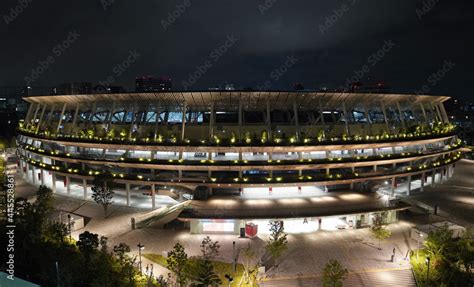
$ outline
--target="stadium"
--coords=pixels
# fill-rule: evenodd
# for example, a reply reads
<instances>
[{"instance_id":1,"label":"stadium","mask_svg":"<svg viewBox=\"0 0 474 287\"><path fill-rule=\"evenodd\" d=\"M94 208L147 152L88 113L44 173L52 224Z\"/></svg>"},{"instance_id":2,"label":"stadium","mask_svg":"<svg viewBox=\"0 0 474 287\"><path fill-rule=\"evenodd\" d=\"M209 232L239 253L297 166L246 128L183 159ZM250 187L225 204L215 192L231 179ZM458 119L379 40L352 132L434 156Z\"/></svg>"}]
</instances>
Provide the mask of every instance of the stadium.
<instances>
[{"instance_id":1,"label":"stadium","mask_svg":"<svg viewBox=\"0 0 474 287\"><path fill-rule=\"evenodd\" d=\"M29 105L27 116L18 128L19 167L23 176L31 183L49 185L56 193L78 198L90 199L93 177L106 174L114 179L114 203L138 208L155 209L183 204L177 217L188 225L192 233L220 232L235 233L263 224L271 218L284 220L287 231L308 232L320 229L342 229L369 226L373 212L388 211L390 223L396 221L400 211L409 207L398 199L416 192L422 192L424 187L443 181L452 175L456 161L461 158L462 148L455 126L450 123L443 104L449 97L424 95L299 91L198 91L194 92L174 92L35 96L23 98Z\"/></svg>"}]
</instances>

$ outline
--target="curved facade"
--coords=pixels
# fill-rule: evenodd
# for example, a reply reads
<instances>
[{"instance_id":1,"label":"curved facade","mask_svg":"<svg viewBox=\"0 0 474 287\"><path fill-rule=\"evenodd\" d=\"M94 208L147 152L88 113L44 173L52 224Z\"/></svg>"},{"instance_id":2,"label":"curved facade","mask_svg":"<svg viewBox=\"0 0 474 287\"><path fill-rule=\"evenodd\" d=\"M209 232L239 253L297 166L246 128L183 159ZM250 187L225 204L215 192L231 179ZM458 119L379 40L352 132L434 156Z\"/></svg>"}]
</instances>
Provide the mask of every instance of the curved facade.
<instances>
[{"instance_id":1,"label":"curved facade","mask_svg":"<svg viewBox=\"0 0 474 287\"><path fill-rule=\"evenodd\" d=\"M285 187L299 191L314 187L329 191L335 190L380 191L390 196L398 196L451 176L455 162L461 156L461 147L454 126L450 124L443 103L449 97L417 95L348 93L227 91L217 92L182 92L41 96L24 98L30 105L26 118L19 128L20 169L31 182L49 184L56 190L59 183L66 194L78 193L87 198L90 194L90 186L94 176L106 172L114 177L119 189L124 192L127 205L134 205L133 197L144 197L143 206L157 208L156 194L193 194L197 197L228 194L241 195L248 189L264 189L271 193L274 188ZM398 190L403 183L406 187L405 191Z\"/></svg>"}]
</instances>

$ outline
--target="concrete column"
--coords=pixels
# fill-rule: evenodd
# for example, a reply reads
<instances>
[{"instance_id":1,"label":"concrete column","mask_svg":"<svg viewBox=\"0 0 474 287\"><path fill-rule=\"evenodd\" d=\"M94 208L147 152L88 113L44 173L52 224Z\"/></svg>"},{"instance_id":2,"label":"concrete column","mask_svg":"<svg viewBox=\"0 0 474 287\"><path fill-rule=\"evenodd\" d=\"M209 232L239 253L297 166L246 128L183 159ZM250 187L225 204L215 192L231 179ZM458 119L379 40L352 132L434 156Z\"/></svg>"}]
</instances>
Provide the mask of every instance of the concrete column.
<instances>
[{"instance_id":1,"label":"concrete column","mask_svg":"<svg viewBox=\"0 0 474 287\"><path fill-rule=\"evenodd\" d=\"M72 127L75 128L76 126L77 119L79 112L80 104L77 104L72 123Z\"/></svg>"},{"instance_id":2,"label":"concrete column","mask_svg":"<svg viewBox=\"0 0 474 287\"><path fill-rule=\"evenodd\" d=\"M346 108L345 102L342 102L343 114L344 114L345 126L346 135L349 136L351 135L348 125L348 118Z\"/></svg>"},{"instance_id":3,"label":"concrete column","mask_svg":"<svg viewBox=\"0 0 474 287\"><path fill-rule=\"evenodd\" d=\"M396 179L394 176L391 180L391 197L393 197L395 192L395 187Z\"/></svg>"},{"instance_id":4,"label":"concrete column","mask_svg":"<svg viewBox=\"0 0 474 287\"><path fill-rule=\"evenodd\" d=\"M155 209L156 205L155 190L155 184L152 184L151 188L152 202L152 208Z\"/></svg>"},{"instance_id":5,"label":"concrete column","mask_svg":"<svg viewBox=\"0 0 474 287\"><path fill-rule=\"evenodd\" d=\"M64 103L61 112L58 123L56 131L56 133L59 133L60 127L62 123L63 118L67 105L67 103Z\"/></svg>"},{"instance_id":6,"label":"concrete column","mask_svg":"<svg viewBox=\"0 0 474 287\"><path fill-rule=\"evenodd\" d=\"M106 127L107 131L109 131L110 125L113 118L114 112L115 114L116 104L116 100L113 100L112 107L110 111L109 112L107 120L107 123Z\"/></svg>"},{"instance_id":7,"label":"concrete column","mask_svg":"<svg viewBox=\"0 0 474 287\"><path fill-rule=\"evenodd\" d=\"M388 121L388 118L386 112L385 106L383 102L381 102L381 107L383 114L384 118L384 121L386 125L387 133L391 133L391 130L390 125ZM394 149L392 146L392 151L393 153Z\"/></svg>"},{"instance_id":8,"label":"concrete column","mask_svg":"<svg viewBox=\"0 0 474 287\"><path fill-rule=\"evenodd\" d=\"M372 135L373 135L372 126L372 121L370 117L369 110L366 103L364 103L364 110L366 117L367 122L369 125L369 134Z\"/></svg>"},{"instance_id":9,"label":"concrete column","mask_svg":"<svg viewBox=\"0 0 474 287\"><path fill-rule=\"evenodd\" d=\"M439 105L438 105L442 115L444 122L447 123L449 122L449 119L447 114L443 103L439 103Z\"/></svg>"},{"instance_id":10,"label":"concrete column","mask_svg":"<svg viewBox=\"0 0 474 287\"><path fill-rule=\"evenodd\" d=\"M215 107L214 102L211 102L210 109L210 116L209 133L209 138L212 142L214 134L213 133L214 124L215 116L214 118L215 113L214 109Z\"/></svg>"},{"instance_id":11,"label":"concrete column","mask_svg":"<svg viewBox=\"0 0 474 287\"><path fill-rule=\"evenodd\" d=\"M160 120L161 107L161 103L159 101L158 103L155 111L156 113L156 120L154 130L154 138L155 142L158 136L158 128Z\"/></svg>"},{"instance_id":12,"label":"concrete column","mask_svg":"<svg viewBox=\"0 0 474 287\"><path fill-rule=\"evenodd\" d=\"M51 104L51 109L50 113L47 118L47 122L50 123L52 120L55 107L54 103L52 106Z\"/></svg>"},{"instance_id":13,"label":"concrete column","mask_svg":"<svg viewBox=\"0 0 474 287\"><path fill-rule=\"evenodd\" d=\"M87 198L87 181L84 177L83 182L83 197L85 201Z\"/></svg>"},{"instance_id":14,"label":"concrete column","mask_svg":"<svg viewBox=\"0 0 474 287\"><path fill-rule=\"evenodd\" d=\"M409 196L411 191L411 179L412 179L411 175L407 177L407 191L406 195Z\"/></svg>"},{"instance_id":15,"label":"concrete column","mask_svg":"<svg viewBox=\"0 0 474 287\"><path fill-rule=\"evenodd\" d=\"M433 170L432 172L431 185L434 186L435 184L436 170Z\"/></svg>"},{"instance_id":16,"label":"concrete column","mask_svg":"<svg viewBox=\"0 0 474 287\"><path fill-rule=\"evenodd\" d=\"M243 139L243 128L242 130L243 122L243 110L242 101L240 97L239 99L238 115L239 133L239 141L242 141Z\"/></svg>"},{"instance_id":17,"label":"concrete column","mask_svg":"<svg viewBox=\"0 0 474 287\"><path fill-rule=\"evenodd\" d=\"M71 192L70 183L70 177L68 176L66 176L66 186L67 194L69 197Z\"/></svg>"},{"instance_id":18,"label":"concrete column","mask_svg":"<svg viewBox=\"0 0 474 287\"><path fill-rule=\"evenodd\" d=\"M272 137L271 128L271 114L269 98L267 98L266 103L266 120L267 128L268 138L270 139L274 138Z\"/></svg>"},{"instance_id":19,"label":"concrete column","mask_svg":"<svg viewBox=\"0 0 474 287\"><path fill-rule=\"evenodd\" d=\"M323 128L324 131L326 131L326 127L323 111L321 99L320 98L318 102L319 106L319 111L320 115Z\"/></svg>"},{"instance_id":20,"label":"concrete column","mask_svg":"<svg viewBox=\"0 0 474 287\"><path fill-rule=\"evenodd\" d=\"M130 192L130 184L128 183L126 183L126 194L127 202L127 206L130 206L131 201Z\"/></svg>"},{"instance_id":21,"label":"concrete column","mask_svg":"<svg viewBox=\"0 0 474 287\"><path fill-rule=\"evenodd\" d=\"M425 177L426 175L424 171L421 176L421 184L420 191L423 192L424 190L425 181Z\"/></svg>"},{"instance_id":22,"label":"concrete column","mask_svg":"<svg viewBox=\"0 0 474 287\"><path fill-rule=\"evenodd\" d=\"M43 117L46 109L46 104L44 104L43 107L39 120L39 121L36 128L36 133L38 133L40 126L42 122Z\"/></svg>"},{"instance_id":23,"label":"concrete column","mask_svg":"<svg viewBox=\"0 0 474 287\"><path fill-rule=\"evenodd\" d=\"M443 183L444 177L444 168L441 168L440 171L440 176L439 183Z\"/></svg>"},{"instance_id":24,"label":"concrete column","mask_svg":"<svg viewBox=\"0 0 474 287\"><path fill-rule=\"evenodd\" d=\"M181 136L181 142L184 142L185 136L186 117L186 112L187 106L186 102L183 103L182 112L182 119Z\"/></svg>"},{"instance_id":25,"label":"concrete column","mask_svg":"<svg viewBox=\"0 0 474 287\"><path fill-rule=\"evenodd\" d=\"M353 190L354 186L354 184L352 181L350 184L350 190ZM352 173L354 174L355 172L355 167L350 168L352 169Z\"/></svg>"},{"instance_id":26,"label":"concrete column","mask_svg":"<svg viewBox=\"0 0 474 287\"><path fill-rule=\"evenodd\" d=\"M294 121L296 133L296 138L298 142L300 139L300 133L299 126L298 113L296 101L293 101L293 105Z\"/></svg>"},{"instance_id":27,"label":"concrete column","mask_svg":"<svg viewBox=\"0 0 474 287\"><path fill-rule=\"evenodd\" d=\"M420 103L421 110L423 115L424 121L425 119L425 124L427 124L428 126L429 122L426 114L426 112L422 103Z\"/></svg>"},{"instance_id":28,"label":"concrete column","mask_svg":"<svg viewBox=\"0 0 474 287\"><path fill-rule=\"evenodd\" d=\"M396 103L398 111L399 111L400 120L402 124L402 126L405 132L406 130L406 128L404 116L401 109L399 102L397 101Z\"/></svg>"},{"instance_id":29,"label":"concrete column","mask_svg":"<svg viewBox=\"0 0 474 287\"><path fill-rule=\"evenodd\" d=\"M56 183L56 174L54 173L51 174L52 182L52 189L53 193L56 193L57 192Z\"/></svg>"},{"instance_id":30,"label":"concrete column","mask_svg":"<svg viewBox=\"0 0 474 287\"><path fill-rule=\"evenodd\" d=\"M36 169L34 165L32 165L32 183L35 184L36 184L36 175L37 177L36 173Z\"/></svg>"},{"instance_id":31,"label":"concrete column","mask_svg":"<svg viewBox=\"0 0 474 287\"><path fill-rule=\"evenodd\" d=\"M135 115L137 111L137 105L136 102L132 109L132 116L130 126L129 134L128 138L131 139L132 137L133 128L135 121Z\"/></svg>"},{"instance_id":32,"label":"concrete column","mask_svg":"<svg viewBox=\"0 0 474 287\"><path fill-rule=\"evenodd\" d=\"M41 185L45 185L44 175L45 173L44 174L44 170L42 167L40 170L41 184Z\"/></svg>"},{"instance_id":33,"label":"concrete column","mask_svg":"<svg viewBox=\"0 0 474 287\"><path fill-rule=\"evenodd\" d=\"M28 109L25 119L25 123L29 123L31 119L32 111L33 113L33 108L35 104L34 103L30 103Z\"/></svg>"},{"instance_id":34,"label":"concrete column","mask_svg":"<svg viewBox=\"0 0 474 287\"><path fill-rule=\"evenodd\" d=\"M37 115L41 107L41 105L42 104L38 103L37 102L35 112L33 118L31 119L34 123L36 121Z\"/></svg>"},{"instance_id":35,"label":"concrete column","mask_svg":"<svg viewBox=\"0 0 474 287\"><path fill-rule=\"evenodd\" d=\"M373 167L373 171L376 172L377 172L377 165L374 165Z\"/></svg>"}]
</instances>

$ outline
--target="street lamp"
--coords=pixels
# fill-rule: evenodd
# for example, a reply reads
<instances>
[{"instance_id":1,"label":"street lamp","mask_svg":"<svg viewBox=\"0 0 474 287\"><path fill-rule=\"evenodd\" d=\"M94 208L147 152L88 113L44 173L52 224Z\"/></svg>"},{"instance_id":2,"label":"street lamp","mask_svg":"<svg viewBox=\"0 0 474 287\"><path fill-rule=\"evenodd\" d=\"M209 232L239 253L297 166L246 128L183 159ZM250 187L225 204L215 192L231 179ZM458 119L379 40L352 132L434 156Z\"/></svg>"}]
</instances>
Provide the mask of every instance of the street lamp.
<instances>
[{"instance_id":1,"label":"street lamp","mask_svg":"<svg viewBox=\"0 0 474 287\"><path fill-rule=\"evenodd\" d=\"M427 271L426 280L427 286L429 283L429 278L430 262L430 258L431 257L427 256L425 262L427 266Z\"/></svg>"},{"instance_id":2,"label":"street lamp","mask_svg":"<svg viewBox=\"0 0 474 287\"><path fill-rule=\"evenodd\" d=\"M137 244L139 256L139 265L140 273L142 273L142 267L141 252L144 248L145 246L143 244L139 243Z\"/></svg>"}]
</instances>

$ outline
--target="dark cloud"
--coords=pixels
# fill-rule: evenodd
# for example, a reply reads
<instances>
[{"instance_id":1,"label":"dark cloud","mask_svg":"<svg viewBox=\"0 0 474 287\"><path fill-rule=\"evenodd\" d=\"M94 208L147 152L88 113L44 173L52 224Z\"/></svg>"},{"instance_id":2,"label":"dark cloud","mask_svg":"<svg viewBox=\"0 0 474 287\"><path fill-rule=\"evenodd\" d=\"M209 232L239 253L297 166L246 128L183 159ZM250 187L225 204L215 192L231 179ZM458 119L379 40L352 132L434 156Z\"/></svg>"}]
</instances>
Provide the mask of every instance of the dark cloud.
<instances>
[{"instance_id":1,"label":"dark cloud","mask_svg":"<svg viewBox=\"0 0 474 287\"><path fill-rule=\"evenodd\" d=\"M474 60L473 51L474 5L472 1L433 0L418 1L406 0L390 1L368 0L324 1L304 1L274 0L260 1L202 0L152 1L144 0L137 2L121 0L73 1L3 0L0 5L0 28L2 47L0 55L0 85L20 85L41 60L52 54L53 47L62 42L71 31L77 31L81 36L39 76L33 85L50 85L68 81L101 81L114 74L114 67L124 62L130 51L137 50L142 56L117 78L117 82L131 88L136 75L151 74L172 76L176 87L209 58L211 52L221 46L231 34L239 40L223 54L192 87L202 89L227 81L240 86L256 86L269 79L272 72L280 67L287 56L295 56L299 61L271 85L274 89L287 89L295 82L302 82L307 88L336 87L342 84L358 70L369 62L368 57L379 50L390 39L396 45L364 75L362 81L384 80L392 85L394 91L407 92L417 90L426 83L428 77L442 67L444 59L457 63L429 92L468 98ZM22 3L27 6L12 21L10 11ZM436 4L419 19L425 1ZM6 25L5 16L10 17L10 23ZM110 3L104 11L103 3ZM321 33L324 24L327 29Z\"/></svg>"}]
</instances>

